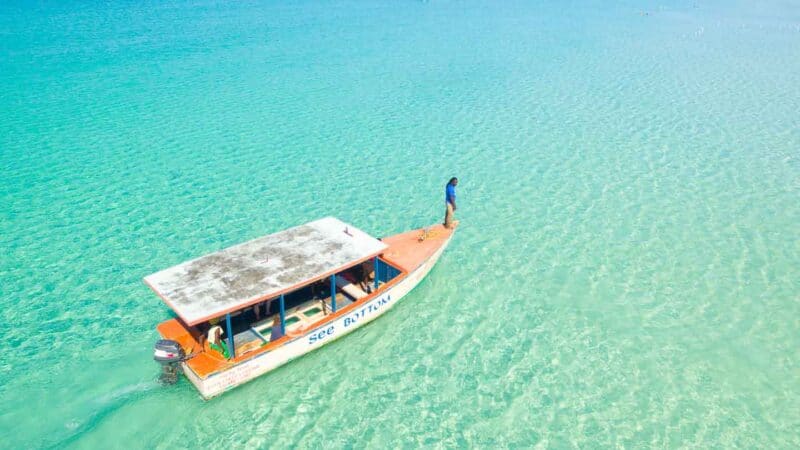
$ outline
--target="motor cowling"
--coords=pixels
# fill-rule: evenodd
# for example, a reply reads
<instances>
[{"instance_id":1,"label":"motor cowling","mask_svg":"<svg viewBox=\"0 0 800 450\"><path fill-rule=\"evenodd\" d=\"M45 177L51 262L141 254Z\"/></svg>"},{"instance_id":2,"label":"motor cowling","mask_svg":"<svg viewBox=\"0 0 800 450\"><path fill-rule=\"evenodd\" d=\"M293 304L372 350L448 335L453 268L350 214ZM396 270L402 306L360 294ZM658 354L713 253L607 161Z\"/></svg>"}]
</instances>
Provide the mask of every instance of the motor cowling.
<instances>
[{"instance_id":1,"label":"motor cowling","mask_svg":"<svg viewBox=\"0 0 800 450\"><path fill-rule=\"evenodd\" d=\"M180 362L184 360L185 356L185 352L178 342L171 340L163 339L158 341L157 341L154 347L154 360L162 364Z\"/></svg>"},{"instance_id":2,"label":"motor cowling","mask_svg":"<svg viewBox=\"0 0 800 450\"><path fill-rule=\"evenodd\" d=\"M173 384L177 382L178 374L178 365L184 360L186 356L185 352L178 342L171 340L163 339L156 342L154 349L154 360L161 364L162 370L159 380L162 384Z\"/></svg>"}]
</instances>

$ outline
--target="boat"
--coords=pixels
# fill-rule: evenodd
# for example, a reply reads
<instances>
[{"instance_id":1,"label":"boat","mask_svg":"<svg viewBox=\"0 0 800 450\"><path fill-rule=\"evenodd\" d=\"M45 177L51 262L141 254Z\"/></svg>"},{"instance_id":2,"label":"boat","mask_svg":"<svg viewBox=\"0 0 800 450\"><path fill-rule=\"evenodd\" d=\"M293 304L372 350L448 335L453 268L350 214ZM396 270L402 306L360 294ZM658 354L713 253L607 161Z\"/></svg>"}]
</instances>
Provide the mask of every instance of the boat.
<instances>
[{"instance_id":1,"label":"boat","mask_svg":"<svg viewBox=\"0 0 800 450\"><path fill-rule=\"evenodd\" d=\"M145 277L144 282L174 311L175 317L158 324L157 330L161 338L155 345L154 358L163 368L159 379L166 384L176 383L181 371L205 399L209 399L271 371L293 360L352 332L384 314L408 294L432 269L453 237L454 231L438 224L378 239L353 226L333 217L328 217L262 237L191 260Z\"/></svg>"}]
</instances>

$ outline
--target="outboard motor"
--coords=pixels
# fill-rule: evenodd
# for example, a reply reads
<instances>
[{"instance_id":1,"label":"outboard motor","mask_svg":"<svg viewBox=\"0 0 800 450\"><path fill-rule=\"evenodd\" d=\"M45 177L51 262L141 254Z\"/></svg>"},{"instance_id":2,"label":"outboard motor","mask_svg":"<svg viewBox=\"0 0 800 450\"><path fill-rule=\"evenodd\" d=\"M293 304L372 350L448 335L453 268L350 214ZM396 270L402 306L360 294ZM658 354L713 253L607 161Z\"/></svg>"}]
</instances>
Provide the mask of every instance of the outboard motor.
<instances>
[{"instance_id":1,"label":"outboard motor","mask_svg":"<svg viewBox=\"0 0 800 450\"><path fill-rule=\"evenodd\" d=\"M162 384L167 384L169 385L177 383L179 364L185 359L186 355L183 349L178 342L172 340L162 339L157 341L154 347L154 360L161 364L162 371L159 380Z\"/></svg>"}]
</instances>

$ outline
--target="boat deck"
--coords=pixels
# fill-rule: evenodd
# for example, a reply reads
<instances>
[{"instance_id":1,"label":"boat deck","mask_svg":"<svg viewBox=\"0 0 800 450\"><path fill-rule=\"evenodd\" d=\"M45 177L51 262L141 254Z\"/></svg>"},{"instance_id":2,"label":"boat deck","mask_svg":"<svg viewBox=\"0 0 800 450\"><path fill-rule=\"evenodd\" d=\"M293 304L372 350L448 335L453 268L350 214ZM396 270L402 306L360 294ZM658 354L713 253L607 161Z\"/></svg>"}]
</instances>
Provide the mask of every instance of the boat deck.
<instances>
[{"instance_id":1,"label":"boat deck","mask_svg":"<svg viewBox=\"0 0 800 450\"><path fill-rule=\"evenodd\" d=\"M398 265L405 271L410 272L414 270L437 251L441 246L443 241L449 239L455 229L449 229L440 224L437 224L426 228L414 230L384 238L381 240L390 247L384 251L383 256L386 260ZM425 237L422 241L420 239L425 233Z\"/></svg>"}]
</instances>

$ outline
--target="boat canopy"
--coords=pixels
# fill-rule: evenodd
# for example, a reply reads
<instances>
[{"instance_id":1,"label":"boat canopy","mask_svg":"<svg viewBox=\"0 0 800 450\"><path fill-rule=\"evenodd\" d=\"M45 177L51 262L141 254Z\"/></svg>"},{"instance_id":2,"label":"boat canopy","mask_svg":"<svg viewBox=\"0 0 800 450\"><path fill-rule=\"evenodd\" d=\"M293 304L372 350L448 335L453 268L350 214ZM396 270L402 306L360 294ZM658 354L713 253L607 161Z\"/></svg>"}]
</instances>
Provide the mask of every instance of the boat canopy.
<instances>
[{"instance_id":1,"label":"boat canopy","mask_svg":"<svg viewBox=\"0 0 800 450\"><path fill-rule=\"evenodd\" d=\"M215 318L291 291L376 256L386 249L387 245L356 228L332 217L322 219L249 241L181 264L145 277L144 281L171 307L186 324L192 325Z\"/></svg>"}]
</instances>

